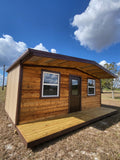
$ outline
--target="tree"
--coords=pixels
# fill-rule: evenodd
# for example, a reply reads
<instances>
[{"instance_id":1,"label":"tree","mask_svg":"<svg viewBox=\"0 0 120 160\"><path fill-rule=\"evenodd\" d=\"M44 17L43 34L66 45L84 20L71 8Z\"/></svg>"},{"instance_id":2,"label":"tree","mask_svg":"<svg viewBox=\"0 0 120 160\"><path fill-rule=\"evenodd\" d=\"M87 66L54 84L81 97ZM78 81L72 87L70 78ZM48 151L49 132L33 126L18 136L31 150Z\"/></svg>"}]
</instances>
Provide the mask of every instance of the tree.
<instances>
[{"instance_id":1,"label":"tree","mask_svg":"<svg viewBox=\"0 0 120 160\"><path fill-rule=\"evenodd\" d=\"M118 77L114 79L114 80L113 84L114 88L120 88L120 70L118 70L117 75Z\"/></svg>"},{"instance_id":2,"label":"tree","mask_svg":"<svg viewBox=\"0 0 120 160\"><path fill-rule=\"evenodd\" d=\"M102 89L107 88L107 89L111 89L112 91L112 98L114 98L114 94L113 89L114 91L114 84L113 86L114 82L114 79L102 79L101 82ZM115 62L113 62L110 64L107 63L103 66L110 71L115 74L117 74L117 66Z\"/></svg>"}]
</instances>

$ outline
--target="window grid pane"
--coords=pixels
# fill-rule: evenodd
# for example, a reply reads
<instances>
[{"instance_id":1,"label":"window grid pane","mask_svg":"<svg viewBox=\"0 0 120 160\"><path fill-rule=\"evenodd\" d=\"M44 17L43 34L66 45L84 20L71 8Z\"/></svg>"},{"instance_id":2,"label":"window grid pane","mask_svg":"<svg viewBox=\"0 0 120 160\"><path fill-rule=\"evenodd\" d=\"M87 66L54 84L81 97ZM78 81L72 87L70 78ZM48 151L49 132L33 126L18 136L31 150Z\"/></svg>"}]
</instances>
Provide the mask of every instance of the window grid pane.
<instances>
[{"instance_id":1,"label":"window grid pane","mask_svg":"<svg viewBox=\"0 0 120 160\"><path fill-rule=\"evenodd\" d=\"M88 95L95 95L95 80L91 79L88 79Z\"/></svg>"},{"instance_id":2,"label":"window grid pane","mask_svg":"<svg viewBox=\"0 0 120 160\"><path fill-rule=\"evenodd\" d=\"M94 87L95 85L95 80L89 79L88 80L88 86L91 87L89 86Z\"/></svg>"},{"instance_id":3,"label":"window grid pane","mask_svg":"<svg viewBox=\"0 0 120 160\"><path fill-rule=\"evenodd\" d=\"M59 95L59 74L52 72L54 73L50 72L43 72L42 88L42 97L58 97Z\"/></svg>"},{"instance_id":4,"label":"window grid pane","mask_svg":"<svg viewBox=\"0 0 120 160\"><path fill-rule=\"evenodd\" d=\"M43 83L50 84L58 84L59 82L59 74L52 73L46 72L44 72L43 75L44 79L43 77Z\"/></svg>"},{"instance_id":5,"label":"window grid pane","mask_svg":"<svg viewBox=\"0 0 120 160\"><path fill-rule=\"evenodd\" d=\"M56 96L57 96L57 92L58 88L57 86L45 85L44 84L43 96L53 96L51 95Z\"/></svg>"},{"instance_id":6,"label":"window grid pane","mask_svg":"<svg viewBox=\"0 0 120 160\"><path fill-rule=\"evenodd\" d=\"M94 88L89 88L88 90L88 94L94 95Z\"/></svg>"}]
</instances>

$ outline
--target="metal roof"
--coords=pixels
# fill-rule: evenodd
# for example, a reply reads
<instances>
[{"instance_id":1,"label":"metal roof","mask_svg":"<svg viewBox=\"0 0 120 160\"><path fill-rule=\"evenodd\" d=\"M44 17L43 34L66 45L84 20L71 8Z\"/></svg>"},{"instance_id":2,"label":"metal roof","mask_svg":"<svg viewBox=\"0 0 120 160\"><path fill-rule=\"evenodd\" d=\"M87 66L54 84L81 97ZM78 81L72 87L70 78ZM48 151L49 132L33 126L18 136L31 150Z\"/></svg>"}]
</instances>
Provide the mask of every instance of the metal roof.
<instances>
[{"instance_id":1,"label":"metal roof","mask_svg":"<svg viewBox=\"0 0 120 160\"><path fill-rule=\"evenodd\" d=\"M60 67L65 67L69 68L78 69L83 72L93 76L100 79L105 78L116 78L117 76L97 63L94 61L78 58L64 55L42 51L28 48L26 52L17 59L7 70L7 72L10 72L16 65L21 64L37 65L41 66ZM45 62L43 64L43 57ZM40 63L38 63L39 61L40 59ZM53 63L56 62L58 63Z\"/></svg>"}]
</instances>

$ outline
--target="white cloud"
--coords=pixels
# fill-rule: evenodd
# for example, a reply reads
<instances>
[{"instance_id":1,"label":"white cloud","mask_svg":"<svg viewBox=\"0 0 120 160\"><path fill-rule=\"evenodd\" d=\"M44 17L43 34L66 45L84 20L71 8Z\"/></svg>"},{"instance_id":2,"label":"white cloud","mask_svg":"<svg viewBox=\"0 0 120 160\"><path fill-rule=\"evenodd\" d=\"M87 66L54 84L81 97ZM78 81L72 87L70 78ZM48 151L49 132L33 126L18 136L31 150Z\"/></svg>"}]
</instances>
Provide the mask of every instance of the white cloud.
<instances>
[{"instance_id":1,"label":"white cloud","mask_svg":"<svg viewBox=\"0 0 120 160\"><path fill-rule=\"evenodd\" d=\"M120 66L120 62L119 63L118 61L117 66Z\"/></svg>"},{"instance_id":2,"label":"white cloud","mask_svg":"<svg viewBox=\"0 0 120 160\"><path fill-rule=\"evenodd\" d=\"M27 48L27 44L23 42L20 41L18 42L15 41L12 36L8 35L3 35L3 37L0 37L0 67L4 65L5 63L6 67L6 68L14 62ZM41 43L37 45L33 48L39 50L47 51L49 50L45 48L42 43ZM56 50L55 49L51 49L51 52L52 50L55 54Z\"/></svg>"},{"instance_id":3,"label":"white cloud","mask_svg":"<svg viewBox=\"0 0 120 160\"><path fill-rule=\"evenodd\" d=\"M23 52L26 50L27 46L24 42L17 42L9 35L4 35L2 36L4 37L0 38L0 66L2 66L4 64L8 66L9 65L12 63L13 63L14 60L18 58L21 54Z\"/></svg>"},{"instance_id":4,"label":"white cloud","mask_svg":"<svg viewBox=\"0 0 120 160\"><path fill-rule=\"evenodd\" d=\"M15 41L12 36L8 35L3 35L3 37L0 37L0 86L2 85L3 77L1 73L2 73L2 67L5 63L6 67L6 68L14 62L27 48L27 44L23 42L20 41L18 42ZM42 43L41 43L37 45L33 48L39 50L47 51L49 50L45 48ZM51 53L52 52L56 53L56 50L55 49L51 49ZM7 81L7 76L6 74L5 81L5 85Z\"/></svg>"},{"instance_id":5,"label":"white cloud","mask_svg":"<svg viewBox=\"0 0 120 160\"><path fill-rule=\"evenodd\" d=\"M33 48L35 49L44 51L48 51L49 50L45 48L42 43L41 43L37 45Z\"/></svg>"},{"instance_id":6,"label":"white cloud","mask_svg":"<svg viewBox=\"0 0 120 160\"><path fill-rule=\"evenodd\" d=\"M103 66L108 62L104 60L103 60L99 63L99 64Z\"/></svg>"},{"instance_id":7,"label":"white cloud","mask_svg":"<svg viewBox=\"0 0 120 160\"><path fill-rule=\"evenodd\" d=\"M52 53L56 53L56 49L53 49L52 47L51 51Z\"/></svg>"},{"instance_id":8,"label":"white cloud","mask_svg":"<svg viewBox=\"0 0 120 160\"><path fill-rule=\"evenodd\" d=\"M81 45L89 48L92 50L100 51L105 48L115 43L120 42L120 0L91 0L88 7L87 8L82 14L79 14L75 15L72 24L72 26L76 26L77 28L77 29L74 33L75 36L77 40L79 40Z\"/></svg>"},{"instance_id":9,"label":"white cloud","mask_svg":"<svg viewBox=\"0 0 120 160\"><path fill-rule=\"evenodd\" d=\"M45 51L49 52L47 48L44 47L42 43L39 44L34 47L34 49ZM55 53L56 53L56 49L52 48L50 51L50 52Z\"/></svg>"}]
</instances>

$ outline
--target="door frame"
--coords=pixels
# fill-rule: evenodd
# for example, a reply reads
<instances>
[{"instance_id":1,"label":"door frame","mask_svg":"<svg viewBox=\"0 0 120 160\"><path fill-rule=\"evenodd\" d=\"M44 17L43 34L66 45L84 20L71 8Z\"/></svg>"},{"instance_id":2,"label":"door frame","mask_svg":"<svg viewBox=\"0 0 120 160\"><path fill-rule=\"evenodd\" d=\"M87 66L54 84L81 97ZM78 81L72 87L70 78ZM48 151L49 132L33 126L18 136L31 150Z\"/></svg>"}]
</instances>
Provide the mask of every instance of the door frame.
<instances>
[{"instance_id":1,"label":"door frame","mask_svg":"<svg viewBox=\"0 0 120 160\"><path fill-rule=\"evenodd\" d=\"M69 78L69 102L68 109L68 113L72 113L70 111L70 101L71 87L71 79L75 77L76 79L76 77L79 78L80 78L80 88L79 86L80 93L79 91L80 95L80 103L79 101L80 106L80 110L78 111L81 111L81 90L82 86L81 88L82 80L81 76L71 75L70 73Z\"/></svg>"}]
</instances>

